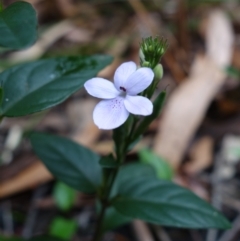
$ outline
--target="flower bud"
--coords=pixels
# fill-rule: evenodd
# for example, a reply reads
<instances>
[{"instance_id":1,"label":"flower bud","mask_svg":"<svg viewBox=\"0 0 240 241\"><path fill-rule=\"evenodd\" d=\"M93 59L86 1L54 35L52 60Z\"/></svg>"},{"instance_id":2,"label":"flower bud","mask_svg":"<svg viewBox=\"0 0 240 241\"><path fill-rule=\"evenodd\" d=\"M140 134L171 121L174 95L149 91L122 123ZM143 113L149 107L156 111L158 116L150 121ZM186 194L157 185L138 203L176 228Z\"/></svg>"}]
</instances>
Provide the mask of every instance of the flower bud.
<instances>
[{"instance_id":1,"label":"flower bud","mask_svg":"<svg viewBox=\"0 0 240 241\"><path fill-rule=\"evenodd\" d=\"M163 74L163 68L161 64L157 64L159 65L156 65L153 71L154 71L155 79L160 80L162 78Z\"/></svg>"},{"instance_id":2,"label":"flower bud","mask_svg":"<svg viewBox=\"0 0 240 241\"><path fill-rule=\"evenodd\" d=\"M139 55L141 63L143 63L145 61L145 57L141 48L139 50Z\"/></svg>"},{"instance_id":3,"label":"flower bud","mask_svg":"<svg viewBox=\"0 0 240 241\"><path fill-rule=\"evenodd\" d=\"M142 64L142 67L151 67L151 66L150 62L146 61L145 60Z\"/></svg>"},{"instance_id":4,"label":"flower bud","mask_svg":"<svg viewBox=\"0 0 240 241\"><path fill-rule=\"evenodd\" d=\"M150 65L146 67L150 67L153 69L159 62L161 58L165 52L167 48L167 41L163 39L158 39L157 37L153 38L152 37L148 37L148 38L142 40L141 44L140 45L140 50L139 54L141 62L141 66L143 66L143 63L146 62L150 63Z\"/></svg>"}]
</instances>

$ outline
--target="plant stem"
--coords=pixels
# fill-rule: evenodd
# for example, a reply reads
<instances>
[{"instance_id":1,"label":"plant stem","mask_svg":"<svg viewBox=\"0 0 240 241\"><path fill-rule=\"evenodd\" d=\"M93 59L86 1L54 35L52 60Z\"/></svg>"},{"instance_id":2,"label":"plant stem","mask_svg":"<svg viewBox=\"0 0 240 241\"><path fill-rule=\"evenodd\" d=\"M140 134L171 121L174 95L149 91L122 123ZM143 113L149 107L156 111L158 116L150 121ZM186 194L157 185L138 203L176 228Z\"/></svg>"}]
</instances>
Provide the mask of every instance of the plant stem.
<instances>
[{"instance_id":1,"label":"plant stem","mask_svg":"<svg viewBox=\"0 0 240 241\"><path fill-rule=\"evenodd\" d=\"M100 241L102 237L102 225L105 214L106 211L109 205L109 198L113 184L118 172L119 168L118 166L115 170L114 168L111 173L108 177L105 183L106 183L104 187L103 188L103 197L101 201L101 209L97 222L95 231L93 237L92 241ZM122 163L124 159L126 151L125 151L123 156L118 156L117 159L118 163Z\"/></svg>"},{"instance_id":2,"label":"plant stem","mask_svg":"<svg viewBox=\"0 0 240 241\"><path fill-rule=\"evenodd\" d=\"M103 204L101 208L101 211L98 218L96 227L95 232L93 236L93 237L92 241L100 241L100 240L102 236L102 230L101 232L103 217L104 219L105 212L107 208L107 205L105 204Z\"/></svg>"},{"instance_id":3,"label":"plant stem","mask_svg":"<svg viewBox=\"0 0 240 241\"><path fill-rule=\"evenodd\" d=\"M109 200L112 188L117 175L119 170L119 166L123 163L127 154L129 146L131 143L130 141L138 121L136 118L131 125L131 129L130 133L122 139L121 144L115 139L116 153L116 162L120 165L114 169L112 169L110 173L106 177L106 178L103 183L102 190L100 196L101 206L101 210L97 220L96 228L93 237L92 241L100 241L102 237L102 225L105 214L106 211L109 206ZM123 130L124 130L125 126L122 126Z\"/></svg>"},{"instance_id":4,"label":"plant stem","mask_svg":"<svg viewBox=\"0 0 240 241\"><path fill-rule=\"evenodd\" d=\"M105 215L106 209L108 208L109 202L109 198L112 187L115 179L118 172L118 168L117 168L113 170L113 171L109 177L106 183L110 182L109 183L109 186L107 186L104 188L106 192L105 196L101 201L101 210L98 218L96 227L95 232L93 236L93 237L92 241L100 241L100 240L102 236L102 225L103 219Z\"/></svg>"}]
</instances>

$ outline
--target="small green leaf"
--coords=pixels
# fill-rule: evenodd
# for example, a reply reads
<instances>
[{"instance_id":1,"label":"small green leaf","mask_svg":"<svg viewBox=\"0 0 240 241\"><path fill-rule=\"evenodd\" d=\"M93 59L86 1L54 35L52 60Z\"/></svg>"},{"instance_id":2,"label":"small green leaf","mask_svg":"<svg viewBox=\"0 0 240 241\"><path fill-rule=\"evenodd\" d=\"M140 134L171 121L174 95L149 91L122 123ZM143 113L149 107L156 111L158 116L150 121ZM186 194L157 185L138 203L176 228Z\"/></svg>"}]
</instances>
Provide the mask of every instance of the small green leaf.
<instances>
[{"instance_id":1,"label":"small green leaf","mask_svg":"<svg viewBox=\"0 0 240 241\"><path fill-rule=\"evenodd\" d=\"M168 226L186 228L212 228L227 229L231 227L227 219L207 203L188 190L173 183L161 180L151 177L146 177L142 176L131 180L132 181L127 180L121 183L121 185L118 190L118 196L112 200L112 204L116 209L120 213L131 218L135 218L142 219L148 222Z\"/></svg>"},{"instance_id":2,"label":"small green leaf","mask_svg":"<svg viewBox=\"0 0 240 241\"><path fill-rule=\"evenodd\" d=\"M33 133L30 137L31 142L34 150L37 155L55 177L68 185L73 188L82 192L87 193L96 193L97 188L100 184L102 178L102 174L101 167L99 164L100 157L95 153L88 149L66 138L51 135L40 133Z\"/></svg>"},{"instance_id":3,"label":"small green leaf","mask_svg":"<svg viewBox=\"0 0 240 241\"><path fill-rule=\"evenodd\" d=\"M66 219L60 217L56 217L58 218L55 218L51 225L50 230L50 235L52 236L66 240L67 240L71 239L76 232L77 230L77 224L75 221Z\"/></svg>"},{"instance_id":4,"label":"small green leaf","mask_svg":"<svg viewBox=\"0 0 240 241\"><path fill-rule=\"evenodd\" d=\"M70 209L73 205L75 201L77 193L76 192L76 191L67 185L61 182L57 182L54 188L53 194L55 199L55 201L57 205L61 210L66 211Z\"/></svg>"},{"instance_id":5,"label":"small green leaf","mask_svg":"<svg viewBox=\"0 0 240 241\"><path fill-rule=\"evenodd\" d=\"M7 8L0 12L0 46L14 49L18 49L27 47L31 45L36 41L37 35L37 19L36 12L32 6L28 3L19 1L12 4L7 7Z\"/></svg>"},{"instance_id":6,"label":"small green leaf","mask_svg":"<svg viewBox=\"0 0 240 241\"><path fill-rule=\"evenodd\" d=\"M155 170L157 174L158 178L166 180L171 180L173 177L174 173L172 168L168 162L167 162L162 158L158 156L151 151L147 149L142 149L139 153L140 161L143 163L151 165Z\"/></svg>"},{"instance_id":7,"label":"small green leaf","mask_svg":"<svg viewBox=\"0 0 240 241\"><path fill-rule=\"evenodd\" d=\"M143 134L149 126L153 120L157 118L159 115L162 109L163 105L165 101L166 96L166 92L164 91L158 95L153 104L153 113L150 115L145 117L139 125L134 134L133 139L132 137L132 142L133 142L140 137L139 136Z\"/></svg>"},{"instance_id":8,"label":"small green leaf","mask_svg":"<svg viewBox=\"0 0 240 241\"><path fill-rule=\"evenodd\" d=\"M97 56L85 57L66 57L41 60L15 66L7 70L0 74L0 78L3 91L3 101L0 110L0 115L10 117L21 116L44 110L60 103L82 87L87 80L95 76L99 71L110 63L112 58L108 56L95 55Z\"/></svg>"}]
</instances>

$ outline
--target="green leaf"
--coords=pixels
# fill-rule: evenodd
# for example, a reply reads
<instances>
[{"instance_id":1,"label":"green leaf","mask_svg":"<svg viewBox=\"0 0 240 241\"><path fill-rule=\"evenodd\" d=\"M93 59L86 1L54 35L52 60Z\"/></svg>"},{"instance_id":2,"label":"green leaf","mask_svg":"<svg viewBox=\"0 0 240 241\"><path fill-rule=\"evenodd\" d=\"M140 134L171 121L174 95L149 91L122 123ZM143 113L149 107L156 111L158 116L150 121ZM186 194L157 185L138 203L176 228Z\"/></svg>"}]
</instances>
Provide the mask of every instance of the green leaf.
<instances>
[{"instance_id":1,"label":"green leaf","mask_svg":"<svg viewBox=\"0 0 240 241\"><path fill-rule=\"evenodd\" d=\"M85 82L96 75L99 71L110 63L112 58L108 56L95 55L97 56L85 57L68 57L48 59L19 65L9 69L0 74L0 78L3 90L3 101L0 110L0 115L9 117L25 115L44 110L60 103L82 87Z\"/></svg>"},{"instance_id":2,"label":"green leaf","mask_svg":"<svg viewBox=\"0 0 240 241\"><path fill-rule=\"evenodd\" d=\"M158 95L153 104L153 112L151 115L144 117L141 123L140 123L133 136L132 141L133 142L141 136L146 130L154 119L156 119L159 115L162 109L163 105L165 101L166 96L166 92L164 91Z\"/></svg>"},{"instance_id":3,"label":"green leaf","mask_svg":"<svg viewBox=\"0 0 240 241\"><path fill-rule=\"evenodd\" d=\"M54 188L54 189L53 193L55 201L57 205L61 210L66 211L70 209L73 205L75 201L77 193L76 192L76 191L67 185L61 182L57 182Z\"/></svg>"},{"instance_id":4,"label":"green leaf","mask_svg":"<svg viewBox=\"0 0 240 241\"><path fill-rule=\"evenodd\" d=\"M67 240L71 239L76 232L77 230L77 224L75 221L66 219L60 217L56 217L58 218L55 218L51 225L50 230L50 235L52 236L66 240Z\"/></svg>"},{"instance_id":5,"label":"green leaf","mask_svg":"<svg viewBox=\"0 0 240 241\"><path fill-rule=\"evenodd\" d=\"M100 168L99 161L100 157L95 153L88 149L66 138L51 135L40 133L33 133L30 137L31 142L34 150L37 155L55 177L71 187L82 192L87 193L95 193L101 181L102 175L101 166Z\"/></svg>"},{"instance_id":6,"label":"green leaf","mask_svg":"<svg viewBox=\"0 0 240 241\"><path fill-rule=\"evenodd\" d=\"M157 174L158 178L166 180L170 180L173 178L174 174L173 170L169 163L167 162L162 158L158 156L151 151L147 149L143 149L137 154L139 154L140 160L143 163L151 165L153 167Z\"/></svg>"},{"instance_id":7,"label":"green leaf","mask_svg":"<svg viewBox=\"0 0 240 241\"><path fill-rule=\"evenodd\" d=\"M0 46L6 47L14 49L18 49L27 47L31 45L36 41L37 35L37 19L36 12L30 3L18 1L10 5L0 13Z\"/></svg>"},{"instance_id":8,"label":"green leaf","mask_svg":"<svg viewBox=\"0 0 240 241\"><path fill-rule=\"evenodd\" d=\"M230 228L230 225L226 218L224 217L217 211L207 203L188 190L181 187L173 183L161 180L151 177L139 177L121 183L118 192L118 196L112 200L112 204L116 209L120 213L131 218L135 218L142 219L148 222L168 226L186 228L214 228L225 229Z\"/></svg>"},{"instance_id":9,"label":"green leaf","mask_svg":"<svg viewBox=\"0 0 240 241\"><path fill-rule=\"evenodd\" d=\"M132 218L127 217L123 215L116 211L117 210L113 207L109 207L106 212L103 220L102 229L104 232L110 230L112 230L118 227L128 223L131 222Z\"/></svg>"},{"instance_id":10,"label":"green leaf","mask_svg":"<svg viewBox=\"0 0 240 241\"><path fill-rule=\"evenodd\" d=\"M136 178L143 177L156 177L156 174L154 170L150 165L139 163L130 163L132 164L128 164L121 167L115 179L113 187L111 191L111 197L118 194L119 190L123 184L124 183L131 182L131 180Z\"/></svg>"},{"instance_id":11,"label":"green leaf","mask_svg":"<svg viewBox=\"0 0 240 241\"><path fill-rule=\"evenodd\" d=\"M225 70L226 73L231 77L238 78L239 80L240 74L240 70L236 68L233 66L228 66Z\"/></svg>"}]
</instances>

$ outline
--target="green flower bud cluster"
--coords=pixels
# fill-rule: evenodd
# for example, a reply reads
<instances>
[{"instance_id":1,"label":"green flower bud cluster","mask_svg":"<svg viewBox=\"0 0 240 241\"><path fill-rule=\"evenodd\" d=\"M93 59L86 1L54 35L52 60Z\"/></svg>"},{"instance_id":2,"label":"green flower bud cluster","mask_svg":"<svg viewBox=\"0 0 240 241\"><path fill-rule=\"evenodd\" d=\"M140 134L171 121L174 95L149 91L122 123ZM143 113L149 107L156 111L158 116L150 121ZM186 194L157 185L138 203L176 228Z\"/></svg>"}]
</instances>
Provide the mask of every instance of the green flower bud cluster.
<instances>
[{"instance_id":1,"label":"green flower bud cluster","mask_svg":"<svg viewBox=\"0 0 240 241\"><path fill-rule=\"evenodd\" d=\"M163 39L164 38L159 39L158 37L152 38L154 37L149 37L147 38L142 40L141 44L140 42L140 47L139 54L141 67L148 67L152 69L154 73L154 79L151 85L143 92L143 96L146 96L147 98L151 98L159 82L163 75L163 68L161 64L159 63L168 46L167 44L167 40Z\"/></svg>"},{"instance_id":2,"label":"green flower bud cluster","mask_svg":"<svg viewBox=\"0 0 240 241\"><path fill-rule=\"evenodd\" d=\"M164 38L159 39L158 37L152 38L154 37L149 37L147 38L142 40L142 41L140 44L140 49L139 54L142 68L143 67L149 67L153 69L154 69L157 64L159 63L161 58L166 51L167 47L167 40L163 39Z\"/></svg>"}]
</instances>

